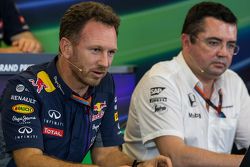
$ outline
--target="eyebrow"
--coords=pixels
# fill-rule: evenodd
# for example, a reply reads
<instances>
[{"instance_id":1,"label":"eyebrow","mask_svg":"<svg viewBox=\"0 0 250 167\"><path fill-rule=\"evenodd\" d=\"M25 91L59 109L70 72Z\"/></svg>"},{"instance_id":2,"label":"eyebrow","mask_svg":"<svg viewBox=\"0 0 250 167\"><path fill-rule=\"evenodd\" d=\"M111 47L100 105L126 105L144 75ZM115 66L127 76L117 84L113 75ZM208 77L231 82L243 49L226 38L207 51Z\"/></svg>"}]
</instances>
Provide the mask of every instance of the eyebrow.
<instances>
[{"instance_id":1,"label":"eyebrow","mask_svg":"<svg viewBox=\"0 0 250 167\"><path fill-rule=\"evenodd\" d=\"M216 40L222 42L223 40L219 38L215 37L209 37L206 39L211 40ZM236 43L238 41L227 41L227 43Z\"/></svg>"}]
</instances>

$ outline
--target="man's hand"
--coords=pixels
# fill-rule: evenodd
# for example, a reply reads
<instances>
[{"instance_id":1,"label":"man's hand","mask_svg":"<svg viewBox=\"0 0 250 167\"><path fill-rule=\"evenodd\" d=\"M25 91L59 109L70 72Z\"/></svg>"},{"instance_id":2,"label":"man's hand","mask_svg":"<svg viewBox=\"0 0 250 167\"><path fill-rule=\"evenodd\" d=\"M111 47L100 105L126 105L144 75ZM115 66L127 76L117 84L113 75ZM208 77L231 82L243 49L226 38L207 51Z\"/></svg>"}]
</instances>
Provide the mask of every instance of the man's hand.
<instances>
[{"instance_id":1,"label":"man's hand","mask_svg":"<svg viewBox=\"0 0 250 167\"><path fill-rule=\"evenodd\" d=\"M165 157L165 156L160 155L155 158L144 162L139 164L138 167L172 167L172 163L169 157Z\"/></svg>"},{"instance_id":2,"label":"man's hand","mask_svg":"<svg viewBox=\"0 0 250 167\"><path fill-rule=\"evenodd\" d=\"M42 52L42 47L39 41L35 38L31 32L27 31L26 31L24 32L23 32L13 36L11 39L12 41L12 45L13 47L17 47L21 52L28 53L37 53Z\"/></svg>"},{"instance_id":3,"label":"man's hand","mask_svg":"<svg viewBox=\"0 0 250 167\"><path fill-rule=\"evenodd\" d=\"M17 47L18 47L19 50L26 53L38 53L42 51L41 45L36 39L30 38L23 38L18 40L17 40L12 43L12 46Z\"/></svg>"}]
</instances>

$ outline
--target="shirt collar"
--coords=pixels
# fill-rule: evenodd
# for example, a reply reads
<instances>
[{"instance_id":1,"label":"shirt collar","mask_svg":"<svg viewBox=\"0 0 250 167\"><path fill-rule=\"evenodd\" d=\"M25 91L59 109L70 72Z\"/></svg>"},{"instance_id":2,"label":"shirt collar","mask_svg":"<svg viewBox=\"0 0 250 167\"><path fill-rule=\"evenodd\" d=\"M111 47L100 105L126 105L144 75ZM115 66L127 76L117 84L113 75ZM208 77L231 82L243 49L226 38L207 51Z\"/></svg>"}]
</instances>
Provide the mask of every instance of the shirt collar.
<instances>
[{"instance_id":1,"label":"shirt collar","mask_svg":"<svg viewBox=\"0 0 250 167\"><path fill-rule=\"evenodd\" d=\"M66 99L72 98L72 95L76 96L80 99L87 99L89 102L90 97L91 97L95 90L95 87L90 87L87 91L83 98L78 96L70 87L69 88L65 82L64 82L59 73L56 66L56 62L58 61L58 56L57 56L53 59L54 60L50 62L48 66L48 70L46 71L50 77L53 83L57 89L64 97Z\"/></svg>"},{"instance_id":2,"label":"shirt collar","mask_svg":"<svg viewBox=\"0 0 250 167\"><path fill-rule=\"evenodd\" d=\"M182 69L181 72L183 73L181 74L185 79L189 85L189 86L193 88L198 82L199 84L199 79L196 77L187 64L183 56L182 52L180 52L176 58L176 60L180 65Z\"/></svg>"},{"instance_id":3,"label":"shirt collar","mask_svg":"<svg viewBox=\"0 0 250 167\"><path fill-rule=\"evenodd\" d=\"M54 60L50 62L48 66L48 70L46 71L50 77L53 83L58 91L59 92L66 98L70 98L73 91L68 87L59 74L58 69L57 71L56 63L58 60L58 56L57 56L53 59Z\"/></svg>"}]
</instances>

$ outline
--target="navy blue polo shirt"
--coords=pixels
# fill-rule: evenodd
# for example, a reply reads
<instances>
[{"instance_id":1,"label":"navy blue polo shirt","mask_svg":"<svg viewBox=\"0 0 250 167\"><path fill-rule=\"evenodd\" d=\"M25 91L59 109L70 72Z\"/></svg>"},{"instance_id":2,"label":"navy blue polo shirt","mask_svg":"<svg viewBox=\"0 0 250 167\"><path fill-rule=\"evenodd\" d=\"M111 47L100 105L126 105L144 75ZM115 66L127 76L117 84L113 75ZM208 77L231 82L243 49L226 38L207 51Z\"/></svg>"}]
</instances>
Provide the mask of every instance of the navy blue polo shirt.
<instances>
[{"instance_id":1,"label":"navy blue polo shirt","mask_svg":"<svg viewBox=\"0 0 250 167\"><path fill-rule=\"evenodd\" d=\"M20 15L17 9L13 0L1 0L0 3L0 43L2 39L7 45L11 45L11 37L22 32L29 30L29 28L25 21L24 17Z\"/></svg>"},{"instance_id":2,"label":"navy blue polo shirt","mask_svg":"<svg viewBox=\"0 0 250 167\"><path fill-rule=\"evenodd\" d=\"M44 151L45 155L53 156L63 160L75 162L81 162L88 151L93 147L104 147L121 145L123 140L119 125L117 106L117 99L115 95L114 82L112 77L109 73L104 77L99 85L88 90L86 96L82 98L78 96L67 86L59 75L56 66L57 56L53 62L31 67L24 72L10 79L4 92L1 107L4 137L6 142L7 151L11 151L23 148L38 148ZM9 166L15 166L12 160Z\"/></svg>"}]
</instances>

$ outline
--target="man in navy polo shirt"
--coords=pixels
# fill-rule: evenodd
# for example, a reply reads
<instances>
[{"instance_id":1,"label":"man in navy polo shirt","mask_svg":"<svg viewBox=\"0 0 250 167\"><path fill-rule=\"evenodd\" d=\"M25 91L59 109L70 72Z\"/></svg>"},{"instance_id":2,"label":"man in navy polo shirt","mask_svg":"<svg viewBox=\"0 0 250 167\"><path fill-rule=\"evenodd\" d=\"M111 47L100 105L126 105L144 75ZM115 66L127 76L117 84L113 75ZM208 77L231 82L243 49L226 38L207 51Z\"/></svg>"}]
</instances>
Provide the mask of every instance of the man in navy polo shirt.
<instances>
[{"instance_id":1,"label":"man in navy polo shirt","mask_svg":"<svg viewBox=\"0 0 250 167\"><path fill-rule=\"evenodd\" d=\"M60 30L59 55L51 62L31 67L26 71L10 79L4 94L1 104L3 130L8 152L13 152L13 159L9 162L8 166L38 166L43 167L54 166L87 166L80 163L88 151L91 150L91 154L94 164L102 166L113 166L128 165L137 166L138 162L130 158L125 154L120 151L119 147L123 142L118 122L117 101L114 90L114 82L112 77L107 71L111 64L114 55L117 50L117 41L118 29L120 22L119 17L114 13L110 7L94 2L83 2L72 6L68 9L61 20ZM152 166L172 166L170 161L167 157L159 156L154 159L144 162L139 165Z\"/></svg>"}]
</instances>

